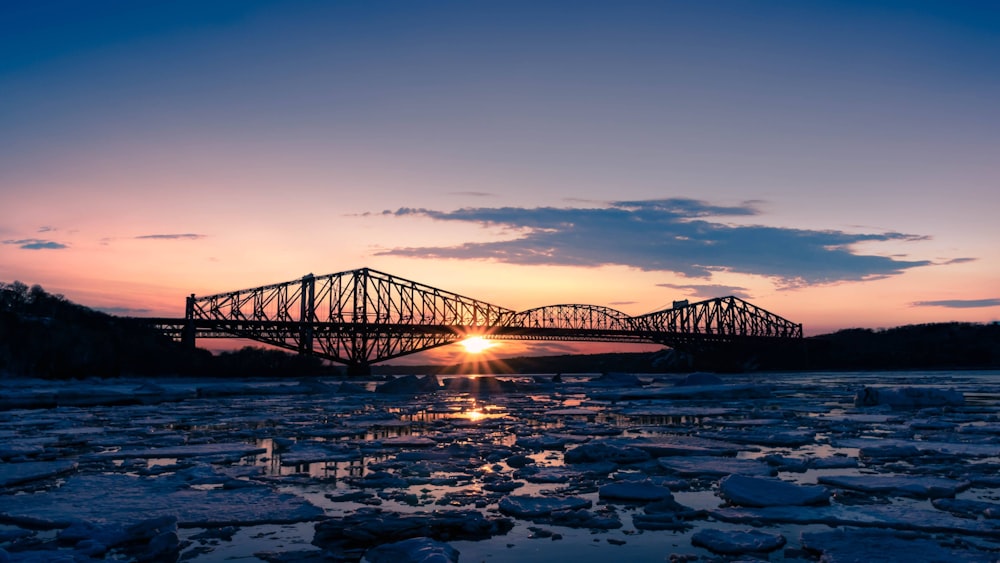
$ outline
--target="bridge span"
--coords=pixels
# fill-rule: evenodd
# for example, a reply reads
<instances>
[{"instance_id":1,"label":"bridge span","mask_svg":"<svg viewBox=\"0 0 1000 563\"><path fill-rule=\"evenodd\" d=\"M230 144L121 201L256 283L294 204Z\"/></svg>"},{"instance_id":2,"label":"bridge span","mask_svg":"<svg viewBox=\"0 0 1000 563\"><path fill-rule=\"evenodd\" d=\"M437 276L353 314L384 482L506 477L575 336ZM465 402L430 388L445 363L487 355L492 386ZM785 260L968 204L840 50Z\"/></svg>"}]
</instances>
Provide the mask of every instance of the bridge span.
<instances>
[{"instance_id":1,"label":"bridge span","mask_svg":"<svg viewBox=\"0 0 1000 563\"><path fill-rule=\"evenodd\" d=\"M731 295L693 303L678 301L670 308L634 317L612 308L582 304L549 305L520 312L371 269L363 268L320 276L307 275L299 279L259 287L198 297L187 297L184 319L152 318L146 320L166 334L193 347L197 338L244 338L346 364L350 373L365 373L372 364L450 344L477 335L496 340L546 340L651 343L688 351L710 347L756 346L802 338L802 326Z\"/></svg>"}]
</instances>

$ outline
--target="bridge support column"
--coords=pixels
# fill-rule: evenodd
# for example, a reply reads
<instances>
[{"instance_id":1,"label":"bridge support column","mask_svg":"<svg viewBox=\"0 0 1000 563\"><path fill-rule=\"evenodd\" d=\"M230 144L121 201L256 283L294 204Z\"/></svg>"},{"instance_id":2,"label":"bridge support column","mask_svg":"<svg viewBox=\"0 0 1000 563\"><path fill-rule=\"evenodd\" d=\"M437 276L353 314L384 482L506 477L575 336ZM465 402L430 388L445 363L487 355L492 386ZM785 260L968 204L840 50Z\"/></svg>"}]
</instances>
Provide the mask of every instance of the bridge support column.
<instances>
[{"instance_id":1,"label":"bridge support column","mask_svg":"<svg viewBox=\"0 0 1000 563\"><path fill-rule=\"evenodd\" d=\"M183 346L192 349L196 348L196 331L194 321L195 294L191 294L186 300L185 313L185 321L182 333L181 342Z\"/></svg>"},{"instance_id":2,"label":"bridge support column","mask_svg":"<svg viewBox=\"0 0 1000 563\"><path fill-rule=\"evenodd\" d=\"M349 376L368 376L372 375L371 365L366 363L360 364L347 364L346 374Z\"/></svg>"},{"instance_id":3,"label":"bridge support column","mask_svg":"<svg viewBox=\"0 0 1000 563\"><path fill-rule=\"evenodd\" d=\"M313 343L314 337L313 326L313 322L315 318L315 279L313 274L308 274L302 278L300 306L300 330L299 353L309 355L313 354Z\"/></svg>"}]
</instances>

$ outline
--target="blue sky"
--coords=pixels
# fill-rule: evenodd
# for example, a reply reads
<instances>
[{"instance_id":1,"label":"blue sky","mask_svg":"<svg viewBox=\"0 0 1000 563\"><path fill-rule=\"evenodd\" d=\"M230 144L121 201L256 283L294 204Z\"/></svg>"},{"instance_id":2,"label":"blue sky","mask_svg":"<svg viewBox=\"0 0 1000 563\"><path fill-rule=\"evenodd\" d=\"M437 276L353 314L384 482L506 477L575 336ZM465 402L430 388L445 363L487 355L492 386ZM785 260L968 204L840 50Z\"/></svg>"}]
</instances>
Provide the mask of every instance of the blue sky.
<instances>
[{"instance_id":1,"label":"blue sky","mask_svg":"<svg viewBox=\"0 0 1000 563\"><path fill-rule=\"evenodd\" d=\"M949 320L988 321L1000 318L1000 257L996 251L1000 131L1000 5L992 2L352 2L13 2L0 13L0 279L37 283L95 307L180 315L184 294L204 294L368 266L517 309L568 301L609 305L640 315L674 299L736 294L805 325L807 334L857 326L875 327Z\"/></svg>"}]
</instances>

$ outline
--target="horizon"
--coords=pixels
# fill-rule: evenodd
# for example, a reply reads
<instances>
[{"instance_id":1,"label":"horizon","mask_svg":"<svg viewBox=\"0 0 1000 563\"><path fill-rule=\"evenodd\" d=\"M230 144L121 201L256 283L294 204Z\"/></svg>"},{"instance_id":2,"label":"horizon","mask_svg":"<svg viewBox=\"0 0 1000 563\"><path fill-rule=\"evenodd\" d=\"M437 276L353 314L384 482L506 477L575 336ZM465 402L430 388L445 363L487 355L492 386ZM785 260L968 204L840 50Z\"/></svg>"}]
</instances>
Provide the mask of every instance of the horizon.
<instances>
[{"instance_id":1,"label":"horizon","mask_svg":"<svg viewBox=\"0 0 1000 563\"><path fill-rule=\"evenodd\" d=\"M0 113L0 184L4 189L0 231L0 280L36 285L84 306L127 316L183 317L184 298L289 281L311 272L337 272L367 267L516 310L567 302L607 306L635 316L664 308L675 300L736 296L803 326L806 337L853 328L879 329L943 322L993 323L1000 319L1000 270L996 149L1000 146L1000 75L1000 7L989 3L773 1L745 4L515 2L472 6L458 1L416 5L395 1L337 4L256 0L247 2L143 4L58 2L12 9L0 23L0 88L10 111ZM637 351L638 345L505 342L492 353L515 356ZM462 352L451 346L409 357L418 362L461 362Z\"/></svg>"}]
</instances>

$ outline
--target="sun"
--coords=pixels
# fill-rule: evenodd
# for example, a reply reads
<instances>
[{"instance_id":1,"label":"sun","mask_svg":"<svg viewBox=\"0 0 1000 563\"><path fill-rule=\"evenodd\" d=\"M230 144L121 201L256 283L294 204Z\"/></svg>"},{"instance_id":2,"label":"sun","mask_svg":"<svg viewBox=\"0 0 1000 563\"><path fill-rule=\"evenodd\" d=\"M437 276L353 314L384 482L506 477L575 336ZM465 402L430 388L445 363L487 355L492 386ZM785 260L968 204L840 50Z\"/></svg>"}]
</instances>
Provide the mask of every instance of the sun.
<instances>
[{"instance_id":1,"label":"sun","mask_svg":"<svg viewBox=\"0 0 1000 563\"><path fill-rule=\"evenodd\" d=\"M460 342L460 343L464 348L466 353L473 354L478 354L495 345L495 343L487 339L480 336L472 336Z\"/></svg>"}]
</instances>

